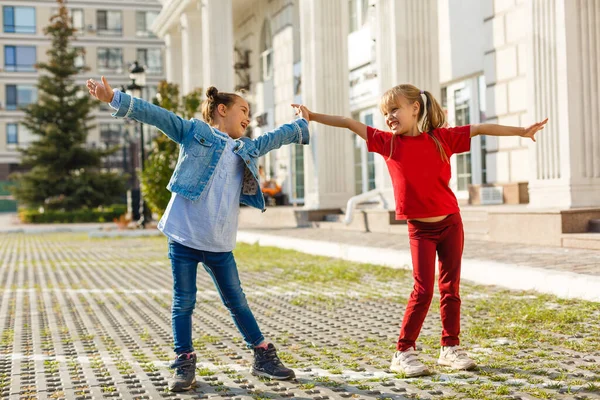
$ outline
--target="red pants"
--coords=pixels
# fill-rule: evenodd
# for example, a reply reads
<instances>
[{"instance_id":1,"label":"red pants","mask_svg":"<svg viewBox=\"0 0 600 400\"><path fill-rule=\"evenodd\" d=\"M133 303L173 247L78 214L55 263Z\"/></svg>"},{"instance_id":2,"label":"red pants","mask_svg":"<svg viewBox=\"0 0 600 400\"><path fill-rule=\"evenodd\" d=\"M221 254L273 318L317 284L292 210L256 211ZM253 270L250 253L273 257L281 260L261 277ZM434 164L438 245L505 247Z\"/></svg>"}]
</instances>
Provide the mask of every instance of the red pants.
<instances>
[{"instance_id":1,"label":"red pants","mask_svg":"<svg viewBox=\"0 0 600 400\"><path fill-rule=\"evenodd\" d=\"M434 291L435 267L436 250L439 258L439 276L438 283L441 296L440 303L440 309L442 325L442 331L441 346L453 346L459 344L460 322L460 307L461 303L459 292L461 261L464 243L464 236L462 220L460 213L450 215L440 222L429 223L414 221L408 221L408 227L413 267L414 287L406 308L397 345L398 351L403 351L414 347L430 306Z\"/></svg>"}]
</instances>

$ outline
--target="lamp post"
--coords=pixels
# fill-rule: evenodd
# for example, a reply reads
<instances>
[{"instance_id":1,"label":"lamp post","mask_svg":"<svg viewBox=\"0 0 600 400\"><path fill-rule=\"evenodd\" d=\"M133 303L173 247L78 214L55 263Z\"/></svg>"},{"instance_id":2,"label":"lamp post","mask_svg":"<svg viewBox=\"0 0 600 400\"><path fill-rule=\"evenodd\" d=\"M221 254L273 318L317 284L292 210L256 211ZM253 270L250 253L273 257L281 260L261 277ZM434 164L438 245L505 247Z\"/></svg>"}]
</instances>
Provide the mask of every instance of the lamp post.
<instances>
[{"instance_id":1,"label":"lamp post","mask_svg":"<svg viewBox=\"0 0 600 400\"><path fill-rule=\"evenodd\" d=\"M132 81L126 88L127 93L134 97L142 98L142 90L145 84L145 71L144 67L139 65L139 64L136 60L130 67L130 77ZM137 179L140 183L139 202L139 208L140 218L137 223L140 227L144 228L147 222L146 217L146 209L141 188L141 179ZM141 173L143 175L145 158L145 147L143 123L139 122L140 138L140 169Z\"/></svg>"}]
</instances>

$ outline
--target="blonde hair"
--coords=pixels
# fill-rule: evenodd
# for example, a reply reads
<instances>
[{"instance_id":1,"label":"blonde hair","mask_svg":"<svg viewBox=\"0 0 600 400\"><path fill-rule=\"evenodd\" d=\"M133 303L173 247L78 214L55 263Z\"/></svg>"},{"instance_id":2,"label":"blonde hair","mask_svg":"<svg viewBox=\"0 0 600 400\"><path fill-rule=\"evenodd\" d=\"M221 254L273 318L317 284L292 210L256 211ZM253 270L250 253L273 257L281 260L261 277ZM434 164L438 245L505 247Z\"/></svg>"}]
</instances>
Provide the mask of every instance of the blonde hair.
<instances>
[{"instance_id":1,"label":"blonde hair","mask_svg":"<svg viewBox=\"0 0 600 400\"><path fill-rule=\"evenodd\" d=\"M238 98L243 99L239 94L233 93L219 92L217 88L211 85L206 92L206 100L202 104L202 114L204 121L211 125L214 123L214 113L220 104L224 104L228 109L236 102Z\"/></svg>"},{"instance_id":2,"label":"blonde hair","mask_svg":"<svg viewBox=\"0 0 600 400\"><path fill-rule=\"evenodd\" d=\"M444 110L431 93L427 91L423 91L410 84L402 84L394 87L385 92L380 101L380 109L383 114L387 114L392 109L396 107L403 96L411 105L416 101L419 105L418 122L420 131L428 133L434 141L442 159L446 162L450 161L440 141L433 134L434 129L443 127L446 123L446 118ZM391 147L388 159L392 157L393 148L394 134L391 140Z\"/></svg>"}]
</instances>

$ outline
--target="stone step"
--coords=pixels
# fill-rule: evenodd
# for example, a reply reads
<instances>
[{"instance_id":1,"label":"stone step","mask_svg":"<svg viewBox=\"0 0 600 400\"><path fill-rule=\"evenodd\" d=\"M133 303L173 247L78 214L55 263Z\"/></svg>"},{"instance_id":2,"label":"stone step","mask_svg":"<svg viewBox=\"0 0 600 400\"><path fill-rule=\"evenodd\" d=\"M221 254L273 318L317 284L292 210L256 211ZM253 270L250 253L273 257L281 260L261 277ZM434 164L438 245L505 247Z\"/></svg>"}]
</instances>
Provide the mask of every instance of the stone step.
<instances>
[{"instance_id":1,"label":"stone step","mask_svg":"<svg viewBox=\"0 0 600 400\"><path fill-rule=\"evenodd\" d=\"M594 250L600 250L600 233L573 233L571 234L564 234L561 236L562 240L562 247L576 248ZM598 256L600 261L600 253Z\"/></svg>"}]
</instances>

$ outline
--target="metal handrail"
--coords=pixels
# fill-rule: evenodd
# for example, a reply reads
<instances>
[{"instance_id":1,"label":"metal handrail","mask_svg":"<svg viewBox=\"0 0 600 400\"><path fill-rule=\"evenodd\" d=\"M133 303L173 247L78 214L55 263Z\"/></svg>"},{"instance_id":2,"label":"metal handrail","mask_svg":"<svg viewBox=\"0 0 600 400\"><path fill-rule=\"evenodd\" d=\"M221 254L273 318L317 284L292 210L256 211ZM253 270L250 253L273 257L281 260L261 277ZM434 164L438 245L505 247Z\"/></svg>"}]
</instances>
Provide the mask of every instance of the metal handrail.
<instances>
[{"instance_id":1,"label":"metal handrail","mask_svg":"<svg viewBox=\"0 0 600 400\"><path fill-rule=\"evenodd\" d=\"M344 220L344 224L348 225L352 222L353 218L354 211L356 204L362 202L371 198L379 196L383 208L387 208L388 205L382 190L380 189L376 189L354 196L348 200Z\"/></svg>"}]
</instances>

